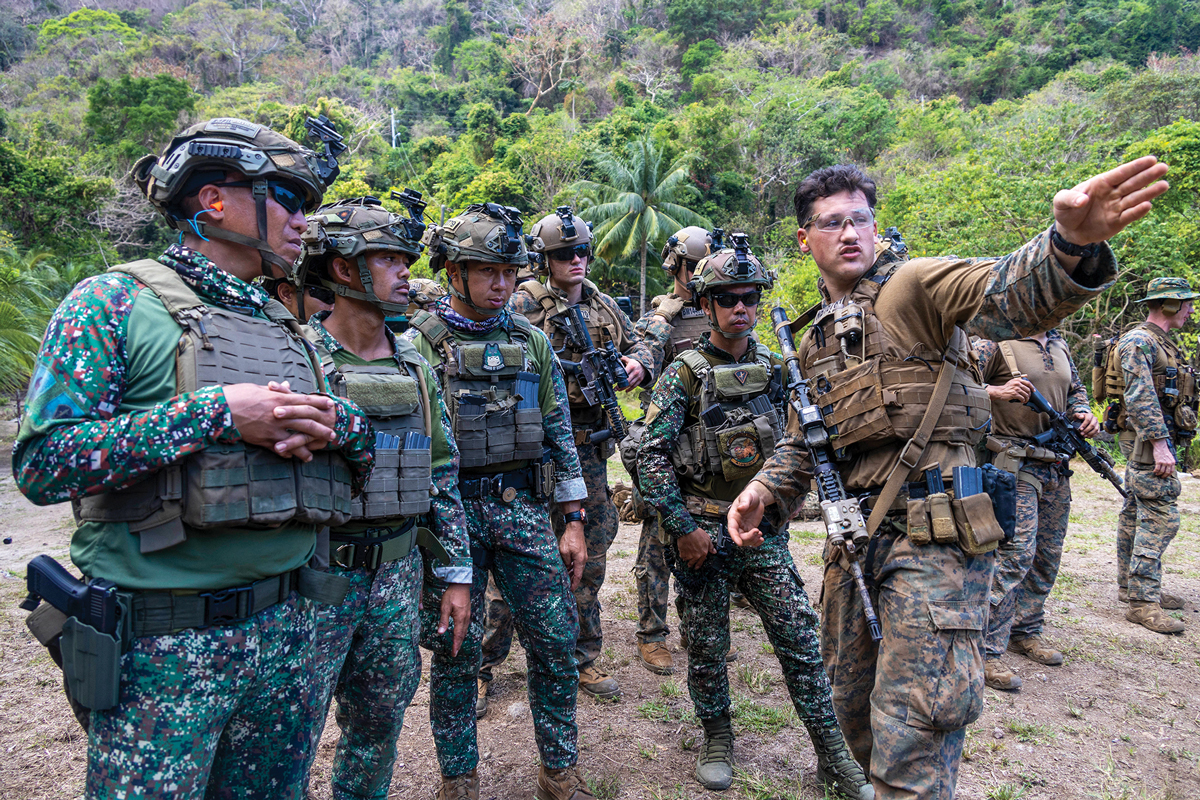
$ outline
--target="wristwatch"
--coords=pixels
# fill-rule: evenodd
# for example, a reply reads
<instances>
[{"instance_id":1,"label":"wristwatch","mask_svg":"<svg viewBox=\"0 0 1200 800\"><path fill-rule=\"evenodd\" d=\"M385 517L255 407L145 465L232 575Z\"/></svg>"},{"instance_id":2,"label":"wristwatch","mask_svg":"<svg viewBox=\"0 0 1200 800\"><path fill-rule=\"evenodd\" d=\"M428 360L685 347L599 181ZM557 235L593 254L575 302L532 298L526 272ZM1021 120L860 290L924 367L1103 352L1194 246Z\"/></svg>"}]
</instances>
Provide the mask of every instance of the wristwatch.
<instances>
[{"instance_id":1,"label":"wristwatch","mask_svg":"<svg viewBox=\"0 0 1200 800\"><path fill-rule=\"evenodd\" d=\"M586 524L586 512L581 508L580 510L575 511L564 514L564 523L569 524L573 522L578 522L582 524Z\"/></svg>"},{"instance_id":2,"label":"wristwatch","mask_svg":"<svg viewBox=\"0 0 1200 800\"><path fill-rule=\"evenodd\" d=\"M1100 251L1100 244L1094 243L1082 246L1074 244L1065 240L1057 230L1056 226L1052 225L1050 233L1051 242L1057 249L1070 256L1086 259L1096 257Z\"/></svg>"}]
</instances>

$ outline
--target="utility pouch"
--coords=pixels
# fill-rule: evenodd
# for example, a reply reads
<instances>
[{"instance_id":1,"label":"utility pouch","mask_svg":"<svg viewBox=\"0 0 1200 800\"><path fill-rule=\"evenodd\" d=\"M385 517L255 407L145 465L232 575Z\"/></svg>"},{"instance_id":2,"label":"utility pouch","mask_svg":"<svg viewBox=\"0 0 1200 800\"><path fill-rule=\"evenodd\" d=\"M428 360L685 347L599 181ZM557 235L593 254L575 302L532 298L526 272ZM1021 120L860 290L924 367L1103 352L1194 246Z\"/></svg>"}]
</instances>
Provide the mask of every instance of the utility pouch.
<instances>
[{"instance_id":1,"label":"utility pouch","mask_svg":"<svg viewBox=\"0 0 1200 800\"><path fill-rule=\"evenodd\" d=\"M907 508L907 529L908 537L914 545L925 545L931 543L931 530L926 498L908 499Z\"/></svg>"},{"instance_id":2,"label":"utility pouch","mask_svg":"<svg viewBox=\"0 0 1200 800\"><path fill-rule=\"evenodd\" d=\"M1195 410L1191 406L1181 402L1176 405L1173 414L1173 418L1177 432L1182 433L1191 433L1195 431L1197 427L1197 415Z\"/></svg>"},{"instance_id":3,"label":"utility pouch","mask_svg":"<svg viewBox=\"0 0 1200 800\"><path fill-rule=\"evenodd\" d=\"M959 535L959 544L965 553L972 556L984 554L996 549L1000 540L1004 538L1004 532L995 517L991 498L985 494L975 494L966 497L954 499L951 504Z\"/></svg>"},{"instance_id":4,"label":"utility pouch","mask_svg":"<svg viewBox=\"0 0 1200 800\"><path fill-rule=\"evenodd\" d=\"M944 492L938 492L928 496L927 503L933 540L940 544L948 544L958 540L958 535L953 514L951 510L950 497Z\"/></svg>"},{"instance_id":5,"label":"utility pouch","mask_svg":"<svg viewBox=\"0 0 1200 800\"><path fill-rule=\"evenodd\" d=\"M722 473L726 481L735 482L752 477L759 471L764 459L757 428L751 423L747 423L716 432L716 441Z\"/></svg>"},{"instance_id":6,"label":"utility pouch","mask_svg":"<svg viewBox=\"0 0 1200 800\"><path fill-rule=\"evenodd\" d=\"M60 643L64 673L71 697L81 705L94 711L104 710L115 706L119 701L121 642L116 636L102 633L75 617L68 617L64 623Z\"/></svg>"}]
</instances>

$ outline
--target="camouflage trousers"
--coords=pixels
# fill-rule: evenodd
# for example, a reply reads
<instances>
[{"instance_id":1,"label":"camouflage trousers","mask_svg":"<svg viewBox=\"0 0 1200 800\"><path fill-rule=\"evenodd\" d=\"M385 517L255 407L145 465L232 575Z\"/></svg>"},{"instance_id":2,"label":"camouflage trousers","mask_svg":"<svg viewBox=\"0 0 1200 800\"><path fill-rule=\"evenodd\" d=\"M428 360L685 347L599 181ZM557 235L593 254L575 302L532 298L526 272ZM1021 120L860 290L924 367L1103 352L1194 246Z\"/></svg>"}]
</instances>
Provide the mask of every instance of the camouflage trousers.
<instances>
[{"instance_id":1,"label":"camouflage trousers","mask_svg":"<svg viewBox=\"0 0 1200 800\"><path fill-rule=\"evenodd\" d=\"M527 685L535 737L543 765L553 770L575 765L577 758L576 698L578 679L574 653L579 621L566 573L545 505L526 490L520 490L511 504L493 498L464 500L475 570L472 591L472 623L458 656L451 656L451 627L444 635L437 635L438 610L445 585L427 569L423 597L421 644L433 653L430 674L430 717L442 775L452 777L470 772L479 761L476 734L476 682L481 664L482 612L489 570L513 615L514 626L527 655Z\"/></svg>"},{"instance_id":2,"label":"camouflage trousers","mask_svg":"<svg viewBox=\"0 0 1200 800\"><path fill-rule=\"evenodd\" d=\"M1069 479L1061 468L1054 465L1034 462L1026 464L1021 470L1042 483L1040 495L1035 486L1026 480L1017 480L1016 531L1013 541L1000 543L995 555L996 566L991 588L989 620L985 646L987 658L998 658L1006 651L1011 635L1021 638L1041 635L1044 621L1044 607L1058 574L1069 517L1071 494Z\"/></svg>"},{"instance_id":3,"label":"camouflage trousers","mask_svg":"<svg viewBox=\"0 0 1200 800\"><path fill-rule=\"evenodd\" d=\"M319 606L316 619L317 646L314 673L317 686L319 718L313 729L308 765L314 760L331 703L336 698L336 720L341 730L332 770L332 796L337 800L387 800L396 754L396 742L403 725L404 714L419 685L421 669L417 607L422 572L420 551L415 546L408 556L382 565L377 570L330 567L330 572L350 578L351 587L342 606Z\"/></svg>"},{"instance_id":4,"label":"camouflage trousers","mask_svg":"<svg viewBox=\"0 0 1200 800\"><path fill-rule=\"evenodd\" d=\"M666 556L685 602L682 625L689 638L688 689L698 718L705 721L729 712L730 700L726 655L730 648L729 613L730 589L743 592L761 618L767 636L779 660L789 693L800 719L809 723L832 719L834 713L829 682L821 659L818 634L818 621L787 547L787 533L777 533L766 519L761 526L766 539L760 547L725 550L708 558L698 571L680 560L676 546L670 545ZM716 539L721 523L717 520L697 517L698 524Z\"/></svg>"},{"instance_id":5,"label":"camouflage trousers","mask_svg":"<svg viewBox=\"0 0 1200 800\"><path fill-rule=\"evenodd\" d=\"M588 558L580 583L574 593L579 621L579 635L575 649L577 666L581 669L591 664L601 654L603 643L599 594L606 576L607 553L618 532L618 518L608 485L607 461L601 459L599 449L590 443L577 446L588 494L583 507L586 514L585 536ZM489 681L493 671L506 659L511 649L513 625L512 616L500 592L492 588L487 595L485 632L483 646L483 664L480 677ZM555 536L561 536L566 527L556 503L552 505L551 515Z\"/></svg>"},{"instance_id":6,"label":"camouflage trousers","mask_svg":"<svg viewBox=\"0 0 1200 800\"><path fill-rule=\"evenodd\" d=\"M643 521L636 561L632 571L637 585L639 625L636 634L640 642L660 642L665 640L670 631L667 624L667 616L670 588L670 573L665 560L664 546L659 539L660 524L658 515L652 512Z\"/></svg>"},{"instance_id":7,"label":"camouflage trousers","mask_svg":"<svg viewBox=\"0 0 1200 800\"><path fill-rule=\"evenodd\" d=\"M91 712L85 795L90 800L137 798L279 798L301 800L311 729L316 720L316 688L311 680L314 632L313 604L293 593L288 599L240 622L160 636L139 637L122 657L119 703L111 709Z\"/></svg>"},{"instance_id":8,"label":"camouflage trousers","mask_svg":"<svg viewBox=\"0 0 1200 800\"><path fill-rule=\"evenodd\" d=\"M1153 475L1153 467L1128 462L1125 475L1125 484L1130 496L1125 499L1118 519L1117 540L1118 587L1127 588L1130 601L1157 602L1161 600L1162 555L1179 530L1180 516L1176 500L1181 490L1181 483L1177 477L1161 478ZM1128 460L1132 449L1132 441L1120 441L1121 450Z\"/></svg>"},{"instance_id":9,"label":"camouflage trousers","mask_svg":"<svg viewBox=\"0 0 1200 800\"><path fill-rule=\"evenodd\" d=\"M967 725L977 719L983 707L983 643L994 560L992 553L968 558L957 545L913 545L907 538L903 518L889 517L869 546L863 569L872 585L871 593L884 638L878 645L871 641L858 590L848 569L827 546L822 599L822 653L830 678L837 717L853 754L870 776L878 798L953 798Z\"/></svg>"}]
</instances>

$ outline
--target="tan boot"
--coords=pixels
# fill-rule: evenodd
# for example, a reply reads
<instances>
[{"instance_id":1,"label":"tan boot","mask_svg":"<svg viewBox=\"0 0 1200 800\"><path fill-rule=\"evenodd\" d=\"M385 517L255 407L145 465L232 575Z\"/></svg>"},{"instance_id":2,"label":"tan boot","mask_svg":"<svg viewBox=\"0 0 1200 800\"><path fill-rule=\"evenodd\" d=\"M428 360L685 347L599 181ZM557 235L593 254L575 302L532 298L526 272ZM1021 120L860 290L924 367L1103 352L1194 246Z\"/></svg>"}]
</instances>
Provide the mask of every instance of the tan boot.
<instances>
[{"instance_id":1,"label":"tan boot","mask_svg":"<svg viewBox=\"0 0 1200 800\"><path fill-rule=\"evenodd\" d=\"M739 608L746 609L753 609L753 607L749 600L743 594L736 592L731 592L730 596L731 604Z\"/></svg>"},{"instance_id":2,"label":"tan boot","mask_svg":"<svg viewBox=\"0 0 1200 800\"><path fill-rule=\"evenodd\" d=\"M479 784L477 776L477 770L473 769L469 774L452 777L443 777L441 786L435 796L435 800L479 800Z\"/></svg>"},{"instance_id":3,"label":"tan boot","mask_svg":"<svg viewBox=\"0 0 1200 800\"><path fill-rule=\"evenodd\" d=\"M1184 602L1183 598L1168 593L1164 591L1160 591L1160 600L1159 605L1165 610L1181 610L1184 606Z\"/></svg>"},{"instance_id":4,"label":"tan boot","mask_svg":"<svg viewBox=\"0 0 1200 800\"><path fill-rule=\"evenodd\" d=\"M594 800L595 796L590 792L583 778L579 775L577 766L554 770L546 769L543 765L539 773L535 794L536 800Z\"/></svg>"},{"instance_id":5,"label":"tan boot","mask_svg":"<svg viewBox=\"0 0 1200 800\"><path fill-rule=\"evenodd\" d=\"M1118 586L1118 601L1122 603L1128 603L1129 599L1128 594L1128 590L1126 587L1122 587Z\"/></svg>"},{"instance_id":6,"label":"tan boot","mask_svg":"<svg viewBox=\"0 0 1200 800\"><path fill-rule=\"evenodd\" d=\"M644 666L653 673L661 675L668 675L673 674L673 659L670 651L663 642L659 641L651 642L638 642L637 647L639 659Z\"/></svg>"},{"instance_id":7,"label":"tan boot","mask_svg":"<svg viewBox=\"0 0 1200 800\"><path fill-rule=\"evenodd\" d=\"M481 679L477 679L477 703L476 707L477 719L482 719L487 713L489 703L488 696L488 688L489 682Z\"/></svg>"},{"instance_id":8,"label":"tan boot","mask_svg":"<svg viewBox=\"0 0 1200 800\"><path fill-rule=\"evenodd\" d=\"M1046 645L1039 636L1011 637L1008 648L1009 652L1014 652L1040 664L1051 666L1060 666L1064 661L1062 653Z\"/></svg>"},{"instance_id":9,"label":"tan boot","mask_svg":"<svg viewBox=\"0 0 1200 800\"><path fill-rule=\"evenodd\" d=\"M584 692L598 699L605 700L618 698L621 692L616 679L600 670L593 663L579 670L579 690Z\"/></svg>"},{"instance_id":10,"label":"tan boot","mask_svg":"<svg viewBox=\"0 0 1200 800\"><path fill-rule=\"evenodd\" d=\"M1185 628L1184 622L1173 618L1165 613L1159 603L1131 600L1129 609L1125 615L1127 620L1141 625L1152 631L1164 634L1171 634L1182 633Z\"/></svg>"},{"instance_id":11,"label":"tan boot","mask_svg":"<svg viewBox=\"0 0 1200 800\"><path fill-rule=\"evenodd\" d=\"M985 682L987 686L998 690L1011 691L1019 689L1023 683L1022 679L997 659L987 659L985 663Z\"/></svg>"}]
</instances>

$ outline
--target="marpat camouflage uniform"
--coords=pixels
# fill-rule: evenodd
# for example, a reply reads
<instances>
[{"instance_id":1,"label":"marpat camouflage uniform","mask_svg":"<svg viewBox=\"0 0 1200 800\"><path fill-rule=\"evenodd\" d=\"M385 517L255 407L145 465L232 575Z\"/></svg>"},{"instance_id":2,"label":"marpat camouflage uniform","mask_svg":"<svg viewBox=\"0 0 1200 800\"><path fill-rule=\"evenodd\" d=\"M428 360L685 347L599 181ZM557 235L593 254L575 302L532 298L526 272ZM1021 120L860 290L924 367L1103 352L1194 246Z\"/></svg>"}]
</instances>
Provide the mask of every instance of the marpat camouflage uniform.
<instances>
[{"instance_id":1,"label":"marpat camouflage uniform","mask_svg":"<svg viewBox=\"0 0 1200 800\"><path fill-rule=\"evenodd\" d=\"M822 648L842 729L858 761L868 770L878 797L952 798L967 725L980 715L983 697L983 641L994 560L991 553L969 558L957 545L915 545L907 538L904 512L889 514L867 551L862 567L869 580L884 639L877 645L871 641L853 578L828 546L822 602ZM1081 262L1072 277L1062 270L1052 252L1047 231L1013 253L1000 259L919 258L898 267L875 301L875 314L895 346L902 350L919 345L943 353L953 325L996 341L1030 335L1052 326L1111 284L1117 268L1110 249L1103 247L1098 258ZM789 435L755 478L773 493L784 515L801 506L810 487L811 473L803 444ZM905 442L898 439L870 452L872 469L858 456L842 468L847 490L855 494L879 489ZM954 466L975 464L970 445L932 441L907 479L917 480L925 468L939 462L945 475Z\"/></svg>"},{"instance_id":2,"label":"marpat camouflage uniform","mask_svg":"<svg viewBox=\"0 0 1200 800\"><path fill-rule=\"evenodd\" d=\"M1007 650L1010 637L1023 638L1041 636L1044 618L1044 606L1058 574L1070 509L1069 465L1024 458L1018 474L1015 536L1012 541L1001 542L996 552L996 567L991 589L989 621L985 642L986 658L998 658ZM1061 335L1051 330L1045 348L1035 339L1014 340L1011 346L1024 348L1022 366L1034 362L1033 351L1040 355L1041 371L1025 369L1025 375L1053 406L1073 420L1077 412L1090 411L1087 394ZM1015 428L1022 423L1029 424L1035 412L1012 404L1012 408L993 406L998 440L1009 447L1033 446L1033 438L1048 427L1043 418L1019 435ZM1003 385L1014 376L995 341L977 340L974 346L986 384ZM1014 418L1012 431L999 429L1001 416ZM1011 413L1015 411L1029 411L1028 415Z\"/></svg>"}]
</instances>

